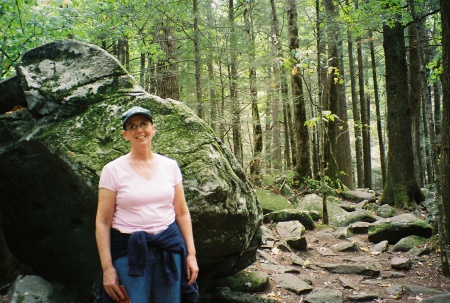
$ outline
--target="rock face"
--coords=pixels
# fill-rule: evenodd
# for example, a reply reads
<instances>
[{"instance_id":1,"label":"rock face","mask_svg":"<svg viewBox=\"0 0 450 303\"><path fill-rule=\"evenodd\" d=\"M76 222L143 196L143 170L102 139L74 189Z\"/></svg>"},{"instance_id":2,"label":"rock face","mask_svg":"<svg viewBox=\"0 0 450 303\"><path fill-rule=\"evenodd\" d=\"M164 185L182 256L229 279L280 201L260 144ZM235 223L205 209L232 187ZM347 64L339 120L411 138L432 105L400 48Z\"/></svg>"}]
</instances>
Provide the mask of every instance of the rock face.
<instances>
[{"instance_id":1,"label":"rock face","mask_svg":"<svg viewBox=\"0 0 450 303\"><path fill-rule=\"evenodd\" d=\"M215 136L212 130L187 107L178 101L162 99L145 92L123 68L116 59L98 47L69 40L64 40L41 46L26 53L17 67L17 75L0 85L0 89L14 88L15 93L0 91L1 102L11 106L0 113L0 209L4 237L0 237L0 261L11 254L32 269L34 273L74 288L85 294L90 291L100 271L94 236L94 222L97 200L97 186L100 172L104 164L128 152L129 147L121 135L120 113L132 106L137 105L151 109L159 132L153 142L154 151L177 160L183 173L185 191L192 218L200 271L200 285L209 283L214 278L241 270L254 260L260 238L259 227L262 221L262 212L252 188L238 163L229 151ZM25 105L24 109L6 113L13 105ZM0 271L8 266L0 263ZM9 278L0 273L0 280Z\"/></svg>"}]
</instances>

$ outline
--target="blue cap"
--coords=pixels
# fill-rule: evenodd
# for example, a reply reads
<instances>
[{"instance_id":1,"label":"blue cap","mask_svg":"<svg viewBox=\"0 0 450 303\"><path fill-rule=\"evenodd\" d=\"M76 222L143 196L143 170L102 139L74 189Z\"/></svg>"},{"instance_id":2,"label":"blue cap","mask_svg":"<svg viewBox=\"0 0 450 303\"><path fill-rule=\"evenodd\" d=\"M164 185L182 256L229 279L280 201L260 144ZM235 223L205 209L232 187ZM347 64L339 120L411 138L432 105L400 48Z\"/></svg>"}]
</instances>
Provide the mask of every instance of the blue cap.
<instances>
[{"instance_id":1,"label":"blue cap","mask_svg":"<svg viewBox=\"0 0 450 303\"><path fill-rule=\"evenodd\" d=\"M153 123L152 116L150 111L144 108L138 106L134 106L122 114L121 118L122 122L123 129L125 129L126 122L132 117L136 115L142 115L146 117L150 120L151 123Z\"/></svg>"}]
</instances>

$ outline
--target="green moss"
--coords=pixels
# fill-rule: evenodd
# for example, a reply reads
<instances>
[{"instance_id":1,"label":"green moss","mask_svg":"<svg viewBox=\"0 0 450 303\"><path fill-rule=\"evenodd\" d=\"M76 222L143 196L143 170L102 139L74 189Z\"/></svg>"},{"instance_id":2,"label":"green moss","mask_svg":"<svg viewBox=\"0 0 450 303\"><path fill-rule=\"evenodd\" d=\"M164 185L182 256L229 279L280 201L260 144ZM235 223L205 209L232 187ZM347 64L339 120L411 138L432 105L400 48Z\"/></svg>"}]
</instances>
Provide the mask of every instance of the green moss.
<instances>
[{"instance_id":1,"label":"green moss","mask_svg":"<svg viewBox=\"0 0 450 303\"><path fill-rule=\"evenodd\" d=\"M269 191L261 189L256 189L256 195L259 202L264 212L265 213L271 211L275 211L290 208L294 207L288 202L288 200L282 196L278 195L275 194Z\"/></svg>"}]
</instances>

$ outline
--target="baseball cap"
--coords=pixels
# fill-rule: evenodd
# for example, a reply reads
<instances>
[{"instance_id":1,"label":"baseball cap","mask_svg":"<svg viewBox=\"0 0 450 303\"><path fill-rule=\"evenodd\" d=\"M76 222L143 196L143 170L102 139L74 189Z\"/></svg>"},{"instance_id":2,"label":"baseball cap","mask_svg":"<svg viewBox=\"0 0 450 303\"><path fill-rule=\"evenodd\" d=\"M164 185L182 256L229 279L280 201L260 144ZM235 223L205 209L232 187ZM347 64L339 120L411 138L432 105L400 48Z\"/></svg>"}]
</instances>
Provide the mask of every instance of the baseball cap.
<instances>
[{"instance_id":1,"label":"baseball cap","mask_svg":"<svg viewBox=\"0 0 450 303\"><path fill-rule=\"evenodd\" d=\"M150 120L151 123L153 123L152 116L150 111L144 108L138 106L134 106L122 114L121 118L122 122L123 129L125 129L126 122L132 117L136 115L142 115L146 117Z\"/></svg>"}]
</instances>

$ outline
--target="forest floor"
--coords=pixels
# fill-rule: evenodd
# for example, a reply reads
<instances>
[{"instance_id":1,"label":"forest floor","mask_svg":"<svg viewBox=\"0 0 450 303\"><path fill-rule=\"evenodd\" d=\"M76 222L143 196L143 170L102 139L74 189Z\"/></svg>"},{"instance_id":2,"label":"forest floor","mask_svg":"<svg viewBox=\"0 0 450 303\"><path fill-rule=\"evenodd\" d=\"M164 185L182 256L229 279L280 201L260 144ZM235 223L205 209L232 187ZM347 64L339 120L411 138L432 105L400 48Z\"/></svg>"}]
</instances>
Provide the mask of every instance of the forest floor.
<instances>
[{"instance_id":1,"label":"forest floor","mask_svg":"<svg viewBox=\"0 0 450 303\"><path fill-rule=\"evenodd\" d=\"M405 253L388 251L377 255L372 255L369 250L373 245L368 239L367 234L355 235L353 239L358 244L359 250L355 252L338 252L333 255L324 255L319 252L323 247L330 248L334 245L343 241L319 229L306 231L308 247L307 251L288 252L277 248L275 244L274 248L261 248L258 254L257 261L252 265L260 270L267 272L269 276L275 273L263 265L269 263L292 268L298 275L311 281L314 289L327 289L342 292L343 302L356 302L348 297L350 296L366 294L376 294L377 298L358 302L372 302L383 303L400 302L417 303L432 295L434 289L444 292L450 292L450 278L443 276L441 272L441 262L439 253L435 250L428 254L417 257ZM356 263L373 264L378 267L381 273L379 277L369 277L357 275L334 274L316 265L322 263L341 264ZM261 296L276 298L278 302L295 303L305 302L308 293L298 294L281 287L273 278L269 278L270 286ZM404 274L403 277L393 277L388 274L394 271L391 267L391 260L394 256L408 258L412 261L412 269L400 271L400 275ZM294 265L292 261L297 256L306 261L307 266ZM410 284L426 288L421 291L409 291ZM340 277L351 282L351 286L343 286ZM395 285L401 285L396 292ZM271 229L272 225L266 224L267 228Z\"/></svg>"}]
</instances>

